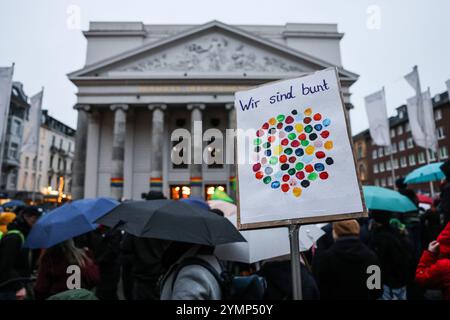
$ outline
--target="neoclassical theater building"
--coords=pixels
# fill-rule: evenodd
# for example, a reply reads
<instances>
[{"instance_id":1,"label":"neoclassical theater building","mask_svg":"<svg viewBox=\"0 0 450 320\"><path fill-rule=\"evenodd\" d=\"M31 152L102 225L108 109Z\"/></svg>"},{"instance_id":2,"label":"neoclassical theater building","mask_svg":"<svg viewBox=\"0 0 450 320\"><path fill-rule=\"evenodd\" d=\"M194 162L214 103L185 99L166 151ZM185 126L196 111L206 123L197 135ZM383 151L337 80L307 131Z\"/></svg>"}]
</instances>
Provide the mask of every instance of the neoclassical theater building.
<instances>
[{"instance_id":1,"label":"neoclassical theater building","mask_svg":"<svg viewBox=\"0 0 450 320\"><path fill-rule=\"evenodd\" d=\"M70 73L68 77L77 86L77 105L78 116L73 184L73 198L104 196L126 199L140 199L142 194L151 190L162 190L168 198L177 198L195 195L207 198L216 187L221 187L234 197L235 169L233 165L212 163L199 165L175 164L171 162L171 151L177 143L171 141L171 132L178 128L192 129L194 121L202 121L203 130L214 128L221 130L235 127L234 92L272 81L295 76L332 66L338 67L347 112L351 108L349 87L357 80L358 75L345 69L341 64L340 44L343 34L338 32L336 24L318 24L288 23L284 25L228 25L216 20L202 25L148 25L138 22L91 22L89 30L84 32L87 42L86 62L82 69ZM212 141L204 141L206 149Z\"/></svg>"}]
</instances>

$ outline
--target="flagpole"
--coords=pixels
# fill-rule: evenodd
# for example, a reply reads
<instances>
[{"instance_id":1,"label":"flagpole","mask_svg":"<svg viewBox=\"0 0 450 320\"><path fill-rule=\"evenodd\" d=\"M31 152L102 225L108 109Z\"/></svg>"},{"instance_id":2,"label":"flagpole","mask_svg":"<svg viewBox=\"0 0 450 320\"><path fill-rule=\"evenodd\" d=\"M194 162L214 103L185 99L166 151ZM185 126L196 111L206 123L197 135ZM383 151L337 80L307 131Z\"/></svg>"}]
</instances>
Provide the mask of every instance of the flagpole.
<instances>
[{"instance_id":1,"label":"flagpole","mask_svg":"<svg viewBox=\"0 0 450 320\"><path fill-rule=\"evenodd\" d=\"M32 199L33 205L35 205L36 197L36 193L39 164L39 160L40 142L40 135L41 121L42 111L41 113L44 93L44 86L42 86L41 95L40 108L38 116L38 120L37 141L36 161L35 176L33 184Z\"/></svg>"}]
</instances>

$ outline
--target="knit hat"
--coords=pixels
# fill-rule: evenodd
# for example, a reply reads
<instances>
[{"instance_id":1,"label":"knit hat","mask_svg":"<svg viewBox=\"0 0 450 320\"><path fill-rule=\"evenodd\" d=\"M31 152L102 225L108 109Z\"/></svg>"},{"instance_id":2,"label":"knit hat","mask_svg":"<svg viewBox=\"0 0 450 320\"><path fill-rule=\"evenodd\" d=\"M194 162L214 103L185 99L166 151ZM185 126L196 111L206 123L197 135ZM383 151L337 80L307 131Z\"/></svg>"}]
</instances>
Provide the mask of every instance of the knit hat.
<instances>
[{"instance_id":1,"label":"knit hat","mask_svg":"<svg viewBox=\"0 0 450 320\"><path fill-rule=\"evenodd\" d=\"M351 236L349 235L355 236L359 236L360 231L360 227L358 222L354 219L350 220L346 220L335 222L333 224L333 230L338 237L345 236Z\"/></svg>"}]
</instances>

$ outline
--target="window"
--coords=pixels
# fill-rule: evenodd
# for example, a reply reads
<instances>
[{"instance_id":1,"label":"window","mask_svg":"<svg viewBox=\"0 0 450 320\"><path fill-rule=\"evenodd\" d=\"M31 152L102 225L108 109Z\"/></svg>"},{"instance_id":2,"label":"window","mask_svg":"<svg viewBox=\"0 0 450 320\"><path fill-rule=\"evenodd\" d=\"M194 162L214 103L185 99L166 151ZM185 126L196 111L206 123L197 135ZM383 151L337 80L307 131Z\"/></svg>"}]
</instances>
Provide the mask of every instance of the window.
<instances>
[{"instance_id":1,"label":"window","mask_svg":"<svg viewBox=\"0 0 450 320\"><path fill-rule=\"evenodd\" d=\"M440 159L448 159L448 150L446 146L443 146L439 148L439 151Z\"/></svg>"},{"instance_id":2,"label":"window","mask_svg":"<svg viewBox=\"0 0 450 320\"><path fill-rule=\"evenodd\" d=\"M18 157L18 144L14 143L12 143L10 144L9 153L9 157L13 159L17 159Z\"/></svg>"},{"instance_id":3,"label":"window","mask_svg":"<svg viewBox=\"0 0 450 320\"><path fill-rule=\"evenodd\" d=\"M32 166L33 170L36 170L37 166L37 158L35 157L33 158L33 162Z\"/></svg>"},{"instance_id":4,"label":"window","mask_svg":"<svg viewBox=\"0 0 450 320\"><path fill-rule=\"evenodd\" d=\"M397 153L397 144L396 143L392 143L391 148L392 148L392 152L393 154Z\"/></svg>"},{"instance_id":5,"label":"window","mask_svg":"<svg viewBox=\"0 0 450 320\"><path fill-rule=\"evenodd\" d=\"M14 119L12 122L10 132L13 135L17 136L21 136L21 122L18 120Z\"/></svg>"},{"instance_id":6,"label":"window","mask_svg":"<svg viewBox=\"0 0 450 320\"><path fill-rule=\"evenodd\" d=\"M385 147L384 148L384 152L386 156L390 155L390 148L391 147L387 146Z\"/></svg>"},{"instance_id":7,"label":"window","mask_svg":"<svg viewBox=\"0 0 450 320\"><path fill-rule=\"evenodd\" d=\"M398 144L398 150L400 151L404 151L405 149L405 145L403 140L401 140Z\"/></svg>"},{"instance_id":8,"label":"window","mask_svg":"<svg viewBox=\"0 0 450 320\"><path fill-rule=\"evenodd\" d=\"M38 175L37 185L36 186L36 190L34 191L38 191L40 189L41 181L41 175Z\"/></svg>"},{"instance_id":9,"label":"window","mask_svg":"<svg viewBox=\"0 0 450 320\"><path fill-rule=\"evenodd\" d=\"M61 158L58 158L57 170L60 170L61 168Z\"/></svg>"},{"instance_id":10,"label":"window","mask_svg":"<svg viewBox=\"0 0 450 320\"><path fill-rule=\"evenodd\" d=\"M60 139L59 148L62 149L63 147L63 139L62 138Z\"/></svg>"},{"instance_id":11,"label":"window","mask_svg":"<svg viewBox=\"0 0 450 320\"><path fill-rule=\"evenodd\" d=\"M442 127L438 127L437 132L437 137L440 141L441 140L445 138L444 128Z\"/></svg>"},{"instance_id":12,"label":"window","mask_svg":"<svg viewBox=\"0 0 450 320\"><path fill-rule=\"evenodd\" d=\"M24 190L26 190L27 186L27 182L28 174L26 171L24 174L24 176L22 188Z\"/></svg>"},{"instance_id":13,"label":"window","mask_svg":"<svg viewBox=\"0 0 450 320\"><path fill-rule=\"evenodd\" d=\"M378 173L379 172L378 168L378 164L375 164L374 163L373 168L374 173Z\"/></svg>"},{"instance_id":14,"label":"window","mask_svg":"<svg viewBox=\"0 0 450 320\"><path fill-rule=\"evenodd\" d=\"M377 159L377 151L375 148L372 152L372 159Z\"/></svg>"},{"instance_id":15,"label":"window","mask_svg":"<svg viewBox=\"0 0 450 320\"><path fill-rule=\"evenodd\" d=\"M378 177L376 180L375 178L375 185L377 186L381 185L380 184Z\"/></svg>"},{"instance_id":16,"label":"window","mask_svg":"<svg viewBox=\"0 0 450 320\"><path fill-rule=\"evenodd\" d=\"M52 176L48 176L48 186L51 186L52 182Z\"/></svg>"},{"instance_id":17,"label":"window","mask_svg":"<svg viewBox=\"0 0 450 320\"><path fill-rule=\"evenodd\" d=\"M420 164L424 164L426 161L424 152L420 152L418 155L418 163Z\"/></svg>"},{"instance_id":18,"label":"window","mask_svg":"<svg viewBox=\"0 0 450 320\"><path fill-rule=\"evenodd\" d=\"M27 157L29 156L25 157L25 169L28 169L29 165L29 157Z\"/></svg>"},{"instance_id":19,"label":"window","mask_svg":"<svg viewBox=\"0 0 450 320\"><path fill-rule=\"evenodd\" d=\"M379 165L379 170L380 172L384 172L385 171L385 167L384 162L381 162Z\"/></svg>"},{"instance_id":20,"label":"window","mask_svg":"<svg viewBox=\"0 0 450 320\"><path fill-rule=\"evenodd\" d=\"M436 153L431 150L427 150L428 154L429 154L429 158L430 162L435 161L436 161Z\"/></svg>"},{"instance_id":21,"label":"window","mask_svg":"<svg viewBox=\"0 0 450 320\"><path fill-rule=\"evenodd\" d=\"M401 125L397 127L397 135L399 135L403 134L403 126Z\"/></svg>"},{"instance_id":22,"label":"window","mask_svg":"<svg viewBox=\"0 0 450 320\"><path fill-rule=\"evenodd\" d=\"M52 146L55 146L55 140L56 138L53 134L52 139Z\"/></svg>"},{"instance_id":23,"label":"window","mask_svg":"<svg viewBox=\"0 0 450 320\"><path fill-rule=\"evenodd\" d=\"M40 160L39 163L39 171L43 170L42 169L42 160Z\"/></svg>"},{"instance_id":24,"label":"window","mask_svg":"<svg viewBox=\"0 0 450 320\"><path fill-rule=\"evenodd\" d=\"M407 167L407 164L406 157L404 156L400 158L400 167L403 168Z\"/></svg>"},{"instance_id":25,"label":"window","mask_svg":"<svg viewBox=\"0 0 450 320\"><path fill-rule=\"evenodd\" d=\"M401 109L398 113L399 118L402 119L404 118L404 111L402 110Z\"/></svg>"},{"instance_id":26,"label":"window","mask_svg":"<svg viewBox=\"0 0 450 320\"><path fill-rule=\"evenodd\" d=\"M386 161L385 167L386 165L386 170L392 170L392 166L390 161Z\"/></svg>"},{"instance_id":27,"label":"window","mask_svg":"<svg viewBox=\"0 0 450 320\"><path fill-rule=\"evenodd\" d=\"M437 121L442 119L442 110L440 109L436 109L434 113L435 119Z\"/></svg>"},{"instance_id":28,"label":"window","mask_svg":"<svg viewBox=\"0 0 450 320\"><path fill-rule=\"evenodd\" d=\"M386 180L387 179L383 178L381 180L381 185L382 187L386 187Z\"/></svg>"},{"instance_id":29,"label":"window","mask_svg":"<svg viewBox=\"0 0 450 320\"><path fill-rule=\"evenodd\" d=\"M391 175L389 178L388 176L387 182L388 186L393 186L393 180Z\"/></svg>"},{"instance_id":30,"label":"window","mask_svg":"<svg viewBox=\"0 0 450 320\"><path fill-rule=\"evenodd\" d=\"M68 142L68 152L71 152L71 142Z\"/></svg>"},{"instance_id":31,"label":"window","mask_svg":"<svg viewBox=\"0 0 450 320\"><path fill-rule=\"evenodd\" d=\"M393 159L393 165L394 169L398 169L399 167L399 163L398 159Z\"/></svg>"},{"instance_id":32,"label":"window","mask_svg":"<svg viewBox=\"0 0 450 320\"><path fill-rule=\"evenodd\" d=\"M383 157L384 156L384 152L382 147L381 146L378 150L378 157Z\"/></svg>"},{"instance_id":33,"label":"window","mask_svg":"<svg viewBox=\"0 0 450 320\"><path fill-rule=\"evenodd\" d=\"M410 149L414 147L413 139L411 137L407 139L407 148Z\"/></svg>"},{"instance_id":34,"label":"window","mask_svg":"<svg viewBox=\"0 0 450 320\"><path fill-rule=\"evenodd\" d=\"M392 138L396 137L395 136L395 129L391 129L390 132L391 139Z\"/></svg>"},{"instance_id":35,"label":"window","mask_svg":"<svg viewBox=\"0 0 450 320\"><path fill-rule=\"evenodd\" d=\"M409 158L409 164L410 166L414 166L416 163L415 155L414 154L410 154L408 158Z\"/></svg>"},{"instance_id":36,"label":"window","mask_svg":"<svg viewBox=\"0 0 450 320\"><path fill-rule=\"evenodd\" d=\"M53 167L54 156L52 155L51 154L49 167L51 170Z\"/></svg>"},{"instance_id":37,"label":"window","mask_svg":"<svg viewBox=\"0 0 450 320\"><path fill-rule=\"evenodd\" d=\"M358 144L357 149L357 158L360 159L363 157L363 151L362 153L363 149L362 144Z\"/></svg>"},{"instance_id":38,"label":"window","mask_svg":"<svg viewBox=\"0 0 450 320\"><path fill-rule=\"evenodd\" d=\"M407 122L405 126L405 131L408 132L410 132L411 131L410 126L409 122L408 124Z\"/></svg>"}]
</instances>

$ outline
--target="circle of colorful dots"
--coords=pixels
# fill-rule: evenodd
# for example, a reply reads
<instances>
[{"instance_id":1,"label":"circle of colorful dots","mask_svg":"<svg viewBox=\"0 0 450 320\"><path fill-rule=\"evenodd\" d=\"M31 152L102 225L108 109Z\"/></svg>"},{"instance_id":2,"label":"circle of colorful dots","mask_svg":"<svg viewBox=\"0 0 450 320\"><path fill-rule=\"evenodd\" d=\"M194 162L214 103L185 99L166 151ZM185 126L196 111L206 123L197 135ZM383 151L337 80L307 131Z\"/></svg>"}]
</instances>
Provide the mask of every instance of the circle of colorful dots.
<instances>
[{"instance_id":1,"label":"circle of colorful dots","mask_svg":"<svg viewBox=\"0 0 450 320\"><path fill-rule=\"evenodd\" d=\"M271 118L256 131L256 136L253 141L254 154L256 162L253 166L254 177L273 189L277 189L286 194L290 193L295 197L300 197L304 189L308 188L311 184L321 180L326 180L330 177L327 168L335 162L328 152L333 149L333 142L330 138L330 130L331 120L320 113L314 113L313 108L306 108L302 113L295 109L286 115L281 114Z\"/></svg>"}]
</instances>

